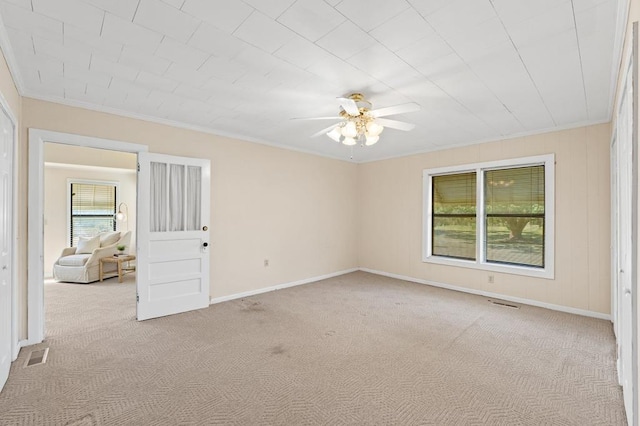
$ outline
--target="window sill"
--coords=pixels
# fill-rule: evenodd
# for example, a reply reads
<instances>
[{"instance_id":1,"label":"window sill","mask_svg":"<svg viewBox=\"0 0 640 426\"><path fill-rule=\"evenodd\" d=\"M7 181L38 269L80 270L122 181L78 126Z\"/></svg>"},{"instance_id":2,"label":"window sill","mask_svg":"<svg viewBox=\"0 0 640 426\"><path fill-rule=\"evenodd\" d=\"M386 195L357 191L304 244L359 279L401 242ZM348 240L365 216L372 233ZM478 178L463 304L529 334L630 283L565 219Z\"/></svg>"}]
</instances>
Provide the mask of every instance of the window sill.
<instances>
[{"instance_id":1,"label":"window sill","mask_svg":"<svg viewBox=\"0 0 640 426\"><path fill-rule=\"evenodd\" d=\"M430 263L442 265L460 267L509 274L533 277L553 280L555 278L553 269L548 266L544 269L538 268L532 268L521 266L512 266L475 261L449 258L438 256L428 256L422 259L424 263Z\"/></svg>"}]
</instances>

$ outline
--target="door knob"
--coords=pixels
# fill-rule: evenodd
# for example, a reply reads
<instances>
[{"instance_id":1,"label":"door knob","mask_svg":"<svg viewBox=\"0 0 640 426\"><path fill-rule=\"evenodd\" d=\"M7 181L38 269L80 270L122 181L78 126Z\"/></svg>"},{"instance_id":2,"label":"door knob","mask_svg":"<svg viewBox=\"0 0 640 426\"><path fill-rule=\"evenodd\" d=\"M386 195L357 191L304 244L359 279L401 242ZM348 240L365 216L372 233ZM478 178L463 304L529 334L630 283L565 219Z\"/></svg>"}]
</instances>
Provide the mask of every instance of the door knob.
<instances>
[{"instance_id":1,"label":"door knob","mask_svg":"<svg viewBox=\"0 0 640 426\"><path fill-rule=\"evenodd\" d=\"M208 242L204 242L203 245L203 247L208 247Z\"/></svg>"},{"instance_id":2,"label":"door knob","mask_svg":"<svg viewBox=\"0 0 640 426\"><path fill-rule=\"evenodd\" d=\"M207 226L203 226L202 230L205 231L209 230L208 229L208 227Z\"/></svg>"}]
</instances>

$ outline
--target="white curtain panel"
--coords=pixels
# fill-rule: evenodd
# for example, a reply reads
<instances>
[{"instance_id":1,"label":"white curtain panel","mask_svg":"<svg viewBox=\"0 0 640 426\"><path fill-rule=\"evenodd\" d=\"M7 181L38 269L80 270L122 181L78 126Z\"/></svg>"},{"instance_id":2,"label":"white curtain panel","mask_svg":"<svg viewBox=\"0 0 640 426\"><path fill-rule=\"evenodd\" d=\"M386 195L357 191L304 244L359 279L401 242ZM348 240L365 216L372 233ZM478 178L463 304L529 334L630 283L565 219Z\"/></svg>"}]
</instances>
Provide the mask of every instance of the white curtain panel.
<instances>
[{"instance_id":1,"label":"white curtain panel","mask_svg":"<svg viewBox=\"0 0 640 426\"><path fill-rule=\"evenodd\" d=\"M151 174L150 191L150 228L151 232L163 232L167 231L167 205L166 201L167 187L167 164L161 163L151 162L151 166L150 170Z\"/></svg>"},{"instance_id":2,"label":"white curtain panel","mask_svg":"<svg viewBox=\"0 0 640 426\"><path fill-rule=\"evenodd\" d=\"M172 232L184 230L185 190L185 167L182 165L170 164L169 189L169 227L168 231Z\"/></svg>"},{"instance_id":3,"label":"white curtain panel","mask_svg":"<svg viewBox=\"0 0 640 426\"><path fill-rule=\"evenodd\" d=\"M151 162L151 185L150 192L151 211L150 224L151 232L175 232L189 230L199 230L201 226L201 167Z\"/></svg>"},{"instance_id":4,"label":"white curtain panel","mask_svg":"<svg viewBox=\"0 0 640 426\"><path fill-rule=\"evenodd\" d=\"M200 230L201 226L201 167L197 166L188 166L187 173L187 230Z\"/></svg>"}]
</instances>

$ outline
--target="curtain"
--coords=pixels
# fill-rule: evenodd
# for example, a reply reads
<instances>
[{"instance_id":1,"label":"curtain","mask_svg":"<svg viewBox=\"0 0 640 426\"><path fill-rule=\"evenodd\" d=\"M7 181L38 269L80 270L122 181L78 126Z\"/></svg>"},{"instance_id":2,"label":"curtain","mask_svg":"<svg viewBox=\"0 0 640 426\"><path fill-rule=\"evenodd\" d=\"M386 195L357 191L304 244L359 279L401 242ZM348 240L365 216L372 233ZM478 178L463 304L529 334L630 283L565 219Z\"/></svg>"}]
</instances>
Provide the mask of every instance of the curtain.
<instances>
[{"instance_id":1,"label":"curtain","mask_svg":"<svg viewBox=\"0 0 640 426\"><path fill-rule=\"evenodd\" d=\"M188 166L187 173L187 230L200 230L201 224L201 168L197 166Z\"/></svg>"},{"instance_id":2,"label":"curtain","mask_svg":"<svg viewBox=\"0 0 640 426\"><path fill-rule=\"evenodd\" d=\"M159 163L151 162L151 166L150 170L151 174L150 178L151 182L150 187L150 228L151 232L163 232L167 230L167 206L166 202L167 184L167 165L163 163Z\"/></svg>"},{"instance_id":3,"label":"curtain","mask_svg":"<svg viewBox=\"0 0 640 426\"><path fill-rule=\"evenodd\" d=\"M169 189L169 227L168 231L184 231L184 213L185 183L185 166L182 165L170 164Z\"/></svg>"}]
</instances>

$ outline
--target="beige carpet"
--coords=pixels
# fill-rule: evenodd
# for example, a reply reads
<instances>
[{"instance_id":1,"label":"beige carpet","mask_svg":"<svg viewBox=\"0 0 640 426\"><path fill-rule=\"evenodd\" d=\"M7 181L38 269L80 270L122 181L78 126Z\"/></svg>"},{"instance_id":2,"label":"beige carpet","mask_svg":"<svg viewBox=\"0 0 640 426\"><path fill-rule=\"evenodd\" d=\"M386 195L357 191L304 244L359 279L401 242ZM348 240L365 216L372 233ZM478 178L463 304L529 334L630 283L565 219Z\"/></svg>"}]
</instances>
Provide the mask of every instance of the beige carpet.
<instances>
[{"instance_id":1,"label":"beige carpet","mask_svg":"<svg viewBox=\"0 0 640 426\"><path fill-rule=\"evenodd\" d=\"M118 284L116 279L92 285L47 284L46 297L49 360L45 365L22 368L30 348L23 349L0 399L0 425L173 425L220 424L339 425L343 424L436 425L522 424L533 425L625 425L621 391L616 382L613 335L610 322L524 306L519 310L488 304L487 299L359 272L303 286L215 305L204 310L139 323L134 320L134 283Z\"/></svg>"}]
</instances>

